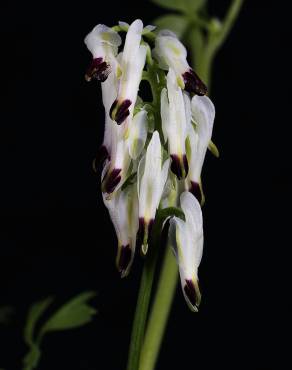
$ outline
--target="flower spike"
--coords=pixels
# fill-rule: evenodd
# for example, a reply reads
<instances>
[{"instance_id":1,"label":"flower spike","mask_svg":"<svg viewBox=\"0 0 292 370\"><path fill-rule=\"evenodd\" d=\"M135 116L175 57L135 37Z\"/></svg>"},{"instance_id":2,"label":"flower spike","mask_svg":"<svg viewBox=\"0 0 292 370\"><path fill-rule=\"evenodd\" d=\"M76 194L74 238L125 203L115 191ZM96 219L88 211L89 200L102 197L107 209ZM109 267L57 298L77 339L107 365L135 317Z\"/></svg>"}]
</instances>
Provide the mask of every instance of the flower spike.
<instances>
[{"instance_id":1,"label":"flower spike","mask_svg":"<svg viewBox=\"0 0 292 370\"><path fill-rule=\"evenodd\" d=\"M146 256L149 243L154 243L152 229L155 223L155 234L161 231L160 242L171 246L178 264L182 289L186 302L192 311L197 311L201 300L201 295L198 282L198 268L201 260L203 248L203 227L201 206L204 200L201 183L201 173L207 147L218 157L218 151L211 140L215 111L214 105L206 95L207 88L187 62L187 50L172 31L165 30L155 34L153 26L143 27L142 20L138 19L131 24L121 22L112 28L99 24L85 38L85 44L94 57L86 75L86 80L96 79L101 81L102 97L105 113L105 126L103 142L99 151L99 158L102 163L101 186L103 200L114 226L118 241L116 264L121 277L125 276L129 273L137 247L142 255ZM142 78L150 84L153 101L145 101L138 95L139 87ZM118 32L126 32L124 47L118 54L118 49L122 42ZM150 43L146 43L143 38L148 39ZM150 47L154 41L155 47Z\"/></svg>"},{"instance_id":2,"label":"flower spike","mask_svg":"<svg viewBox=\"0 0 292 370\"><path fill-rule=\"evenodd\" d=\"M201 298L198 282L198 268L201 261L203 249L203 225L201 208L199 203L193 195L187 191L181 194L180 199L181 207L185 215L185 221L182 220L176 217L170 220L169 236L172 248L178 263L182 289L187 303L191 310L197 311L200 304Z\"/></svg>"},{"instance_id":3,"label":"flower spike","mask_svg":"<svg viewBox=\"0 0 292 370\"><path fill-rule=\"evenodd\" d=\"M123 123L128 116L132 116L137 97L139 85L142 77L142 73L145 63L147 46L140 45L143 28L143 24L141 20L135 20L129 27L126 38L124 49L121 58L121 69L122 73L119 82L119 87L117 96L110 109L110 117L119 125Z\"/></svg>"},{"instance_id":4,"label":"flower spike","mask_svg":"<svg viewBox=\"0 0 292 370\"><path fill-rule=\"evenodd\" d=\"M93 60L86 73L85 76L86 81L90 81L93 77L94 78L102 82L106 80L108 76L112 69L117 68L117 62L115 57L117 54L118 48L121 44L121 38L118 33L103 24L99 24L85 37L84 41L88 49L93 55Z\"/></svg>"},{"instance_id":5,"label":"flower spike","mask_svg":"<svg viewBox=\"0 0 292 370\"><path fill-rule=\"evenodd\" d=\"M191 93L194 93L201 96L207 94L207 88L205 84L201 81L199 77L192 69L189 65L186 59L187 57L187 53L186 49L173 32L167 30L163 30L158 33L155 42L155 46L154 53L162 68L167 70L171 67L175 72L176 77L178 85L183 89Z\"/></svg>"}]
</instances>

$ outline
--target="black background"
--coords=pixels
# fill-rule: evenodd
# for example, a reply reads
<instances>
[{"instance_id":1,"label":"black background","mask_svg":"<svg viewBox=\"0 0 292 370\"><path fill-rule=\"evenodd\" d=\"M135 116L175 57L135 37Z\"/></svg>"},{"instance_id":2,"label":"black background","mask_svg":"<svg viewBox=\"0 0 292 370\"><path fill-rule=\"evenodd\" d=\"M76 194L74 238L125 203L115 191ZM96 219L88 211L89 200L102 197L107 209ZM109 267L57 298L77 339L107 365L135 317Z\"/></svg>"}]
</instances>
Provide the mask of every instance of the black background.
<instances>
[{"instance_id":1,"label":"black background","mask_svg":"<svg viewBox=\"0 0 292 370\"><path fill-rule=\"evenodd\" d=\"M59 304L80 291L94 289L99 293L94 303L99 312L93 323L81 329L49 335L45 340L40 369L64 368L77 369L124 369L142 262L137 259L130 277L121 281L114 267L116 240L110 220L101 200L98 177L92 172L91 163L102 140L103 126L103 111L99 87L94 83L89 84L84 81L84 72L91 58L83 43L84 36L98 23L113 25L119 20L130 22L139 17L147 24L164 11L147 1L124 2L82 1L70 4L45 2L4 5L1 14L1 194L0 305L11 304L16 308L11 326L1 326L0 365L6 369L19 369L26 348L22 341L21 332L27 310L31 303L53 293ZM285 92L286 76L282 22L276 14L274 2L246 2L232 33L218 55L214 66L212 96L217 112L213 137L222 155L218 161L208 153L203 174L204 187L207 200L204 209L205 249L200 271L203 300L199 314L189 313L179 288L175 300L157 368L226 369L255 369L262 370L287 368L288 343L284 340L288 324L285 314L290 291L285 288L289 271L284 266L284 255L289 246L284 234L288 229L289 218L285 212L290 184L289 118L285 115ZM228 1L210 1L210 12L219 16L224 14Z\"/></svg>"}]
</instances>

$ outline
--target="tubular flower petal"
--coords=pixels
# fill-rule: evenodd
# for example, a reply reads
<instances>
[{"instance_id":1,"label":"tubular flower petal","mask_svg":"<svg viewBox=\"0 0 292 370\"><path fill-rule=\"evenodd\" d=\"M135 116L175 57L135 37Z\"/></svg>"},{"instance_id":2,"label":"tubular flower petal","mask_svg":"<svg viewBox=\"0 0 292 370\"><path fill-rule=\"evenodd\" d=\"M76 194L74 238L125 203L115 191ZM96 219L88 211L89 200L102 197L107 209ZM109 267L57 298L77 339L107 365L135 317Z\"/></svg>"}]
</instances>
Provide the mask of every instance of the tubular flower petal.
<instances>
[{"instance_id":1,"label":"tubular flower petal","mask_svg":"<svg viewBox=\"0 0 292 370\"><path fill-rule=\"evenodd\" d=\"M174 33L167 30L163 30L158 33L155 43L155 48L153 52L160 64L161 68L166 69L172 68L175 73L178 85L183 89L191 93L191 92L200 95L204 95L207 93L207 89L206 85L202 82L197 74L192 69L189 65L187 61L187 52L185 48Z\"/></svg>"},{"instance_id":2,"label":"tubular flower petal","mask_svg":"<svg viewBox=\"0 0 292 370\"><path fill-rule=\"evenodd\" d=\"M162 126L165 140L168 140L169 151L172 159L171 168L172 172L176 175L178 179L185 178L188 173L188 162L186 154L185 142L187 137L187 129L188 125L186 113L185 102L182 90L176 83L174 71L170 68L167 77L167 92L164 88L161 93L161 110Z\"/></svg>"},{"instance_id":3,"label":"tubular flower petal","mask_svg":"<svg viewBox=\"0 0 292 370\"><path fill-rule=\"evenodd\" d=\"M129 168L131 159L129 153L127 142L124 140L123 129L114 124L114 127L112 127L112 140L111 147L110 160L102 178L102 191L106 193L110 194L122 186L126 178L127 172Z\"/></svg>"},{"instance_id":4,"label":"tubular flower petal","mask_svg":"<svg viewBox=\"0 0 292 370\"><path fill-rule=\"evenodd\" d=\"M197 96L192 97L191 105L192 119L195 124L195 128L191 123L189 127L189 132L190 152L188 157L190 166L188 177L189 189L201 203L202 198L202 194L200 186L200 180L202 168L208 145L211 139L215 114L215 109L211 100L206 96L203 97Z\"/></svg>"},{"instance_id":5,"label":"tubular flower petal","mask_svg":"<svg viewBox=\"0 0 292 370\"><path fill-rule=\"evenodd\" d=\"M162 156L161 152L162 150L158 131L155 131L148 145L145 157L141 159L138 170L138 188L139 210L139 227L137 244L138 243L142 248L143 255L147 253L148 245L148 238L151 232L157 209L159 205L168 174L170 159L166 160L162 165Z\"/></svg>"},{"instance_id":6,"label":"tubular flower petal","mask_svg":"<svg viewBox=\"0 0 292 370\"><path fill-rule=\"evenodd\" d=\"M132 117L134 108L137 98L138 90L142 75L142 73L145 63L147 46L140 45L143 28L143 24L141 20L135 20L130 26L127 33L124 49L121 58L121 69L122 73L119 82L119 87L117 96L111 107L110 114L112 119L118 124L123 123L128 116Z\"/></svg>"},{"instance_id":7,"label":"tubular flower petal","mask_svg":"<svg viewBox=\"0 0 292 370\"><path fill-rule=\"evenodd\" d=\"M170 220L169 235L169 239L179 267L180 277L182 289L187 303L192 311L197 311L201 300L201 296L198 283L198 268L201 261L203 249L203 225L201 208L199 203L193 195L189 192L185 192L181 194L180 199L181 207L185 215L185 221L182 220L176 217Z\"/></svg>"},{"instance_id":8,"label":"tubular flower petal","mask_svg":"<svg viewBox=\"0 0 292 370\"><path fill-rule=\"evenodd\" d=\"M136 236L138 228L138 201L136 187L134 186L130 186L126 189L117 191L111 199L107 199L104 195L103 197L104 203L108 210L115 229L118 240L118 251L116 260L116 264L121 277L125 277L129 271L134 257L136 242Z\"/></svg>"},{"instance_id":9,"label":"tubular flower petal","mask_svg":"<svg viewBox=\"0 0 292 370\"><path fill-rule=\"evenodd\" d=\"M85 37L84 41L88 49L92 53L93 57L92 62L87 71L85 75L85 80L89 81L94 78L102 82L106 80L111 70L116 69L118 65L115 57L117 54L118 48L121 44L121 38L118 33L103 24L99 24Z\"/></svg>"},{"instance_id":10,"label":"tubular flower petal","mask_svg":"<svg viewBox=\"0 0 292 370\"><path fill-rule=\"evenodd\" d=\"M109 115L109 111L111 103L117 91L117 79L115 74L110 74L107 80L101 84L102 92L102 99L105 111L105 127L103 143L99 149L98 158L102 164L106 158L110 160L110 156L112 145L112 139L114 132L113 133L114 128L114 124Z\"/></svg>"},{"instance_id":11,"label":"tubular flower petal","mask_svg":"<svg viewBox=\"0 0 292 370\"><path fill-rule=\"evenodd\" d=\"M124 139L124 131L122 127L118 127L111 119L109 115L110 106L113 98L116 94L117 90L117 77L113 72L106 81L102 83L102 94L105 111L105 127L104 140L100 152L105 154L108 160L102 176L102 191L105 193L111 194L121 186L125 180L130 163L130 158L126 141Z\"/></svg>"},{"instance_id":12,"label":"tubular flower petal","mask_svg":"<svg viewBox=\"0 0 292 370\"><path fill-rule=\"evenodd\" d=\"M144 147L147 137L147 113L145 110L141 110L131 119L129 120L128 131L128 137L129 153L132 159L136 160L141 153Z\"/></svg>"}]
</instances>

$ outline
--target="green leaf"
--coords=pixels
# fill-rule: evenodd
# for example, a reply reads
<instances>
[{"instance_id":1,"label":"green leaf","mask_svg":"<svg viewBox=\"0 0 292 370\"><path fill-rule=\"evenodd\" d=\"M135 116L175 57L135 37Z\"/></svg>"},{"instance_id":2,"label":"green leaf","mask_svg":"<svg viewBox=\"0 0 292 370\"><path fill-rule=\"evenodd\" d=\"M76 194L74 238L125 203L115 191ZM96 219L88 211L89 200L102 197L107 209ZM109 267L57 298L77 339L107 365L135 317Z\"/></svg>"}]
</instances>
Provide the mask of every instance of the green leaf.
<instances>
[{"instance_id":1,"label":"green leaf","mask_svg":"<svg viewBox=\"0 0 292 370\"><path fill-rule=\"evenodd\" d=\"M27 318L24 330L24 339L25 343L29 346L33 346L34 344L34 335L35 327L39 319L48 307L52 302L53 301L53 297L49 297L45 299L34 304L30 309Z\"/></svg>"},{"instance_id":2,"label":"green leaf","mask_svg":"<svg viewBox=\"0 0 292 370\"><path fill-rule=\"evenodd\" d=\"M68 302L62 306L50 317L41 330L41 336L50 331L65 330L79 327L91 321L92 316L96 314L96 310L87 304L87 301L94 297L97 294L94 292L85 292L72 299Z\"/></svg>"},{"instance_id":3,"label":"green leaf","mask_svg":"<svg viewBox=\"0 0 292 370\"><path fill-rule=\"evenodd\" d=\"M204 6L206 2L206 0L152 0L152 2L159 6L163 8L181 11L188 14L191 12L194 12L198 10Z\"/></svg>"},{"instance_id":4,"label":"green leaf","mask_svg":"<svg viewBox=\"0 0 292 370\"><path fill-rule=\"evenodd\" d=\"M181 15L175 15L169 14L171 15L166 15L159 17L154 20L154 24L157 26L159 30L164 29L168 29L172 31L180 38L182 37L186 30L188 26L188 20L185 16Z\"/></svg>"}]
</instances>

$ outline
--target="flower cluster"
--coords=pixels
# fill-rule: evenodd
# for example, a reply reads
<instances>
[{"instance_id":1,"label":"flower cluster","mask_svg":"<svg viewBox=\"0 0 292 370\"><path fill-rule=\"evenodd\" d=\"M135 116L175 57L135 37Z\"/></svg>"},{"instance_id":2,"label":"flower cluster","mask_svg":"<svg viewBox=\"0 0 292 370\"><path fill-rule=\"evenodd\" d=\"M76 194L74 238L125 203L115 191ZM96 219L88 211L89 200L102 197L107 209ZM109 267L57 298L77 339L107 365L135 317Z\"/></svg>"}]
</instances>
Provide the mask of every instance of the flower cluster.
<instances>
[{"instance_id":1,"label":"flower cluster","mask_svg":"<svg viewBox=\"0 0 292 370\"><path fill-rule=\"evenodd\" d=\"M196 311L200 303L200 293L198 283L198 268L201 259L203 246L203 231L201 205L204 200L201 183L201 171L208 146L213 146L211 138L215 112L214 105L206 95L207 88L187 62L187 51L174 33L166 30L155 34L153 25L143 28L142 20L136 20L130 25L123 22L112 28L99 24L85 37L85 44L94 57L85 75L87 81L95 79L101 82L103 104L105 109L105 129L103 143L99 152L99 161L102 166L101 185L104 203L110 214L118 239L117 267L122 277L127 276L137 248L146 256L157 209L169 207L179 207L184 212L185 220L173 216L169 222L168 241L172 247L178 263L183 293L190 308ZM143 101L138 95L141 80L148 81L152 90L153 101L149 102ZM118 50L123 42L118 32L126 32L124 47L122 51Z\"/></svg>"}]
</instances>

